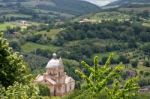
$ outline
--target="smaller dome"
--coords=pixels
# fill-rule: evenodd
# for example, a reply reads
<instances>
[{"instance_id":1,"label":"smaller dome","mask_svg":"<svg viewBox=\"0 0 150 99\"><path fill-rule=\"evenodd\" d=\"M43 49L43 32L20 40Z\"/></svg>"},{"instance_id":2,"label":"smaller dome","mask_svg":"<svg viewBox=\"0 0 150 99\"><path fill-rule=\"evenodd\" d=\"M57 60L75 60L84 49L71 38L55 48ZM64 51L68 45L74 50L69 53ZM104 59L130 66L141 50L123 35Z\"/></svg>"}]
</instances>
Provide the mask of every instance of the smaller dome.
<instances>
[{"instance_id":1,"label":"smaller dome","mask_svg":"<svg viewBox=\"0 0 150 99\"><path fill-rule=\"evenodd\" d=\"M48 63L46 67L47 68L53 68L63 66L62 59L60 58L61 59L57 59L57 57L56 53L53 53L53 57Z\"/></svg>"}]
</instances>

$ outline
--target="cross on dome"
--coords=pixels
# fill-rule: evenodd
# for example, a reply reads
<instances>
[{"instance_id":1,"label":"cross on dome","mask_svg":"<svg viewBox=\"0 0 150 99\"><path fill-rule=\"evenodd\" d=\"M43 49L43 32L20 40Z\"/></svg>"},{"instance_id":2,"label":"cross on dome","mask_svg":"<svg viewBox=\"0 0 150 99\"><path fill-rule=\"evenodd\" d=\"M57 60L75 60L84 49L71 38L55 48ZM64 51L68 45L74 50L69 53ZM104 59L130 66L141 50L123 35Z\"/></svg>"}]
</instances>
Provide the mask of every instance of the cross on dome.
<instances>
[{"instance_id":1,"label":"cross on dome","mask_svg":"<svg viewBox=\"0 0 150 99\"><path fill-rule=\"evenodd\" d=\"M57 58L57 54L55 52L54 54L53 52L52 57L56 59Z\"/></svg>"}]
</instances>

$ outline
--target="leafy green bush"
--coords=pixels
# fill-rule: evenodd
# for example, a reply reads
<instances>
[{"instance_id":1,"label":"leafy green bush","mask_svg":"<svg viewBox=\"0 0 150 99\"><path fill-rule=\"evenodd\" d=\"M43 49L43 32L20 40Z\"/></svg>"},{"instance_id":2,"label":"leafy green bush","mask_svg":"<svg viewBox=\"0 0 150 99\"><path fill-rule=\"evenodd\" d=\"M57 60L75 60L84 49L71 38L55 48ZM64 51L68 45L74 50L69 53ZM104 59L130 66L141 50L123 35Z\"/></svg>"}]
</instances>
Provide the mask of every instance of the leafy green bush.
<instances>
[{"instance_id":1,"label":"leafy green bush","mask_svg":"<svg viewBox=\"0 0 150 99\"><path fill-rule=\"evenodd\" d=\"M142 86L149 86L150 84L150 79L148 78L142 78L141 80L140 78L139 85Z\"/></svg>"},{"instance_id":2,"label":"leafy green bush","mask_svg":"<svg viewBox=\"0 0 150 99\"><path fill-rule=\"evenodd\" d=\"M13 52L14 51L10 48L8 43L6 39L3 38L2 34L0 34L0 71L0 98L3 99L40 99L38 87L37 87L32 83L31 82L31 76L27 67L23 60L22 56L17 53Z\"/></svg>"},{"instance_id":3,"label":"leafy green bush","mask_svg":"<svg viewBox=\"0 0 150 99\"><path fill-rule=\"evenodd\" d=\"M6 39L4 39L2 34L0 34L0 84L5 87L8 87L10 85L14 85L12 84L16 81L22 83L24 83L28 80L26 79L30 76L27 75L29 70L28 69L26 65L23 60L23 57L17 53L13 52L12 48L8 46L10 45L9 44Z\"/></svg>"},{"instance_id":4,"label":"leafy green bush","mask_svg":"<svg viewBox=\"0 0 150 99\"><path fill-rule=\"evenodd\" d=\"M46 85L38 84L39 90L39 95L42 96L50 96L50 91L48 87Z\"/></svg>"},{"instance_id":5,"label":"leafy green bush","mask_svg":"<svg viewBox=\"0 0 150 99\"><path fill-rule=\"evenodd\" d=\"M15 51L21 51L21 46L19 42L17 41L12 41L11 40L10 45Z\"/></svg>"},{"instance_id":6,"label":"leafy green bush","mask_svg":"<svg viewBox=\"0 0 150 99\"><path fill-rule=\"evenodd\" d=\"M83 95L85 93L88 92L90 98L87 99L89 99L95 96L96 95L100 94L99 98L102 99L102 94L105 93L109 96L107 99L130 99L135 96L139 88L137 81L138 81L138 77L129 78L128 80L124 82L124 84L120 81L121 75L119 74L123 71L124 67L122 64L120 64L114 67L111 67L109 66L113 57L112 53L110 56L103 67L100 67L98 63L98 57L95 57L94 62L94 66L90 66L86 63L83 60L82 64L84 68L90 72L88 75L83 72L79 70L76 70L76 71L81 78L84 79L84 83L82 87L82 94L80 94L81 98L78 99L83 99L83 98L86 95ZM109 82L112 82L112 84L109 84ZM82 95L84 96L82 98Z\"/></svg>"},{"instance_id":7,"label":"leafy green bush","mask_svg":"<svg viewBox=\"0 0 150 99\"><path fill-rule=\"evenodd\" d=\"M148 61L144 61L144 64L143 65L147 67L150 67L150 62Z\"/></svg>"},{"instance_id":8,"label":"leafy green bush","mask_svg":"<svg viewBox=\"0 0 150 99\"><path fill-rule=\"evenodd\" d=\"M131 62L132 67L135 68L138 66L138 60L135 60Z\"/></svg>"},{"instance_id":9,"label":"leafy green bush","mask_svg":"<svg viewBox=\"0 0 150 99\"><path fill-rule=\"evenodd\" d=\"M37 94L39 94L39 90L38 87L37 87L34 85L30 83L26 84L23 84L15 82L13 85L14 86L10 86L6 89L2 87L0 87L0 91L1 89L0 94L1 92L0 97L2 99L41 99L39 95Z\"/></svg>"}]
</instances>

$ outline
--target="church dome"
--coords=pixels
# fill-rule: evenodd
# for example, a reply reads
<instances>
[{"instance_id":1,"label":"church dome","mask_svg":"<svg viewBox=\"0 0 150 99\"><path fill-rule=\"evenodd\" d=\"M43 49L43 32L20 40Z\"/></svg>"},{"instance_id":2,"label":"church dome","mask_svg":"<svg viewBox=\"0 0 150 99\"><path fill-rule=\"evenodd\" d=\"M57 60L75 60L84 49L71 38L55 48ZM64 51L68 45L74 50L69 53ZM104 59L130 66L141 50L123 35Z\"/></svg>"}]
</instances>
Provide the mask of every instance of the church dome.
<instances>
[{"instance_id":1,"label":"church dome","mask_svg":"<svg viewBox=\"0 0 150 99\"><path fill-rule=\"evenodd\" d=\"M56 53L53 53L53 57L48 63L46 67L47 68L52 68L59 67L63 66L62 59L60 57L58 60Z\"/></svg>"}]
</instances>

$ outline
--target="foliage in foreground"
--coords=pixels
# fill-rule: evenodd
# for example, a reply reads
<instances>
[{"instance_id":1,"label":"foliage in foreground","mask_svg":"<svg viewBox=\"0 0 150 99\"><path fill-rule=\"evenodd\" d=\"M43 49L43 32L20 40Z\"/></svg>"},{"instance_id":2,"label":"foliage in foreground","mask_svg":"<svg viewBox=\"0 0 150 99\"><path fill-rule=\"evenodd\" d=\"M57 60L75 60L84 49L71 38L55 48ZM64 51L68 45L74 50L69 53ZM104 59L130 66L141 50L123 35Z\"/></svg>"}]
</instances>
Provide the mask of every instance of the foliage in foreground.
<instances>
[{"instance_id":1,"label":"foliage in foreground","mask_svg":"<svg viewBox=\"0 0 150 99\"><path fill-rule=\"evenodd\" d=\"M9 44L6 39L4 39L2 34L0 34L0 85L4 86L5 87L9 87L7 86L14 85L12 84L16 81L21 83L25 83L27 81L26 79L28 78L27 73L28 75L28 71L27 67L23 61L23 60L22 56L17 53L14 53L11 47L9 47Z\"/></svg>"},{"instance_id":2,"label":"foliage in foreground","mask_svg":"<svg viewBox=\"0 0 150 99\"><path fill-rule=\"evenodd\" d=\"M81 78L85 79L85 83L81 93L84 93L80 95L83 97L86 95L90 94L89 98L98 97L104 97L107 99L107 97L110 99L128 99L132 97L136 94L138 88L137 79L136 77L131 78L124 83L124 85L123 86L121 81L120 83L120 72L122 72L124 68L124 66L123 65L119 65L114 67L109 67L110 63L113 56L111 55L104 66L100 67L98 64L98 59L99 58L95 57L94 62L94 66L90 66L84 62L82 62L83 66L85 67L85 69L89 71L89 74L85 74L81 71L77 71ZM0 70L1 68L0 75L0 85L2 85L2 87L0 87L0 98L9 99L36 99L40 98L39 93L37 87L36 87L30 83L25 83L28 75L26 65L25 65L21 56L13 52L11 48L9 46L6 40L0 35ZM71 97L74 98L82 98L79 96L77 97ZM17 81L19 83L13 83Z\"/></svg>"},{"instance_id":3,"label":"foliage in foreground","mask_svg":"<svg viewBox=\"0 0 150 99\"><path fill-rule=\"evenodd\" d=\"M40 96L37 94L39 94L39 90L38 87L37 87L31 83L25 84L23 84L15 82L13 85L14 86L10 86L6 89L3 87L0 88L1 89L0 92L0 98L3 99L40 99Z\"/></svg>"},{"instance_id":4,"label":"foliage in foreground","mask_svg":"<svg viewBox=\"0 0 150 99\"><path fill-rule=\"evenodd\" d=\"M139 88L138 83L138 77L132 77L127 80L124 82L121 81L121 73L124 69L124 66L121 64L118 65L113 67L110 66L111 60L113 57L112 53L103 67L99 66L98 61L98 57L95 57L94 62L94 66L90 66L85 62L83 60L82 64L85 69L89 72L89 74L85 74L85 73L79 70L76 70L80 77L85 80L84 85L82 88L82 92L81 93L85 94L90 94L90 96L88 97L95 98L93 97L98 97L104 99L104 96L107 99L130 99L136 96L137 92ZM81 99L81 97L79 95L77 98ZM82 94L81 95L82 97Z\"/></svg>"},{"instance_id":5,"label":"foliage in foreground","mask_svg":"<svg viewBox=\"0 0 150 99\"><path fill-rule=\"evenodd\" d=\"M37 87L30 82L31 80L31 76L28 71L29 71L26 65L23 60L22 56L17 53L14 52L9 45L9 44L6 39L4 39L2 34L0 34L0 99L38 99L39 97L38 93L39 95L38 87Z\"/></svg>"}]
</instances>

